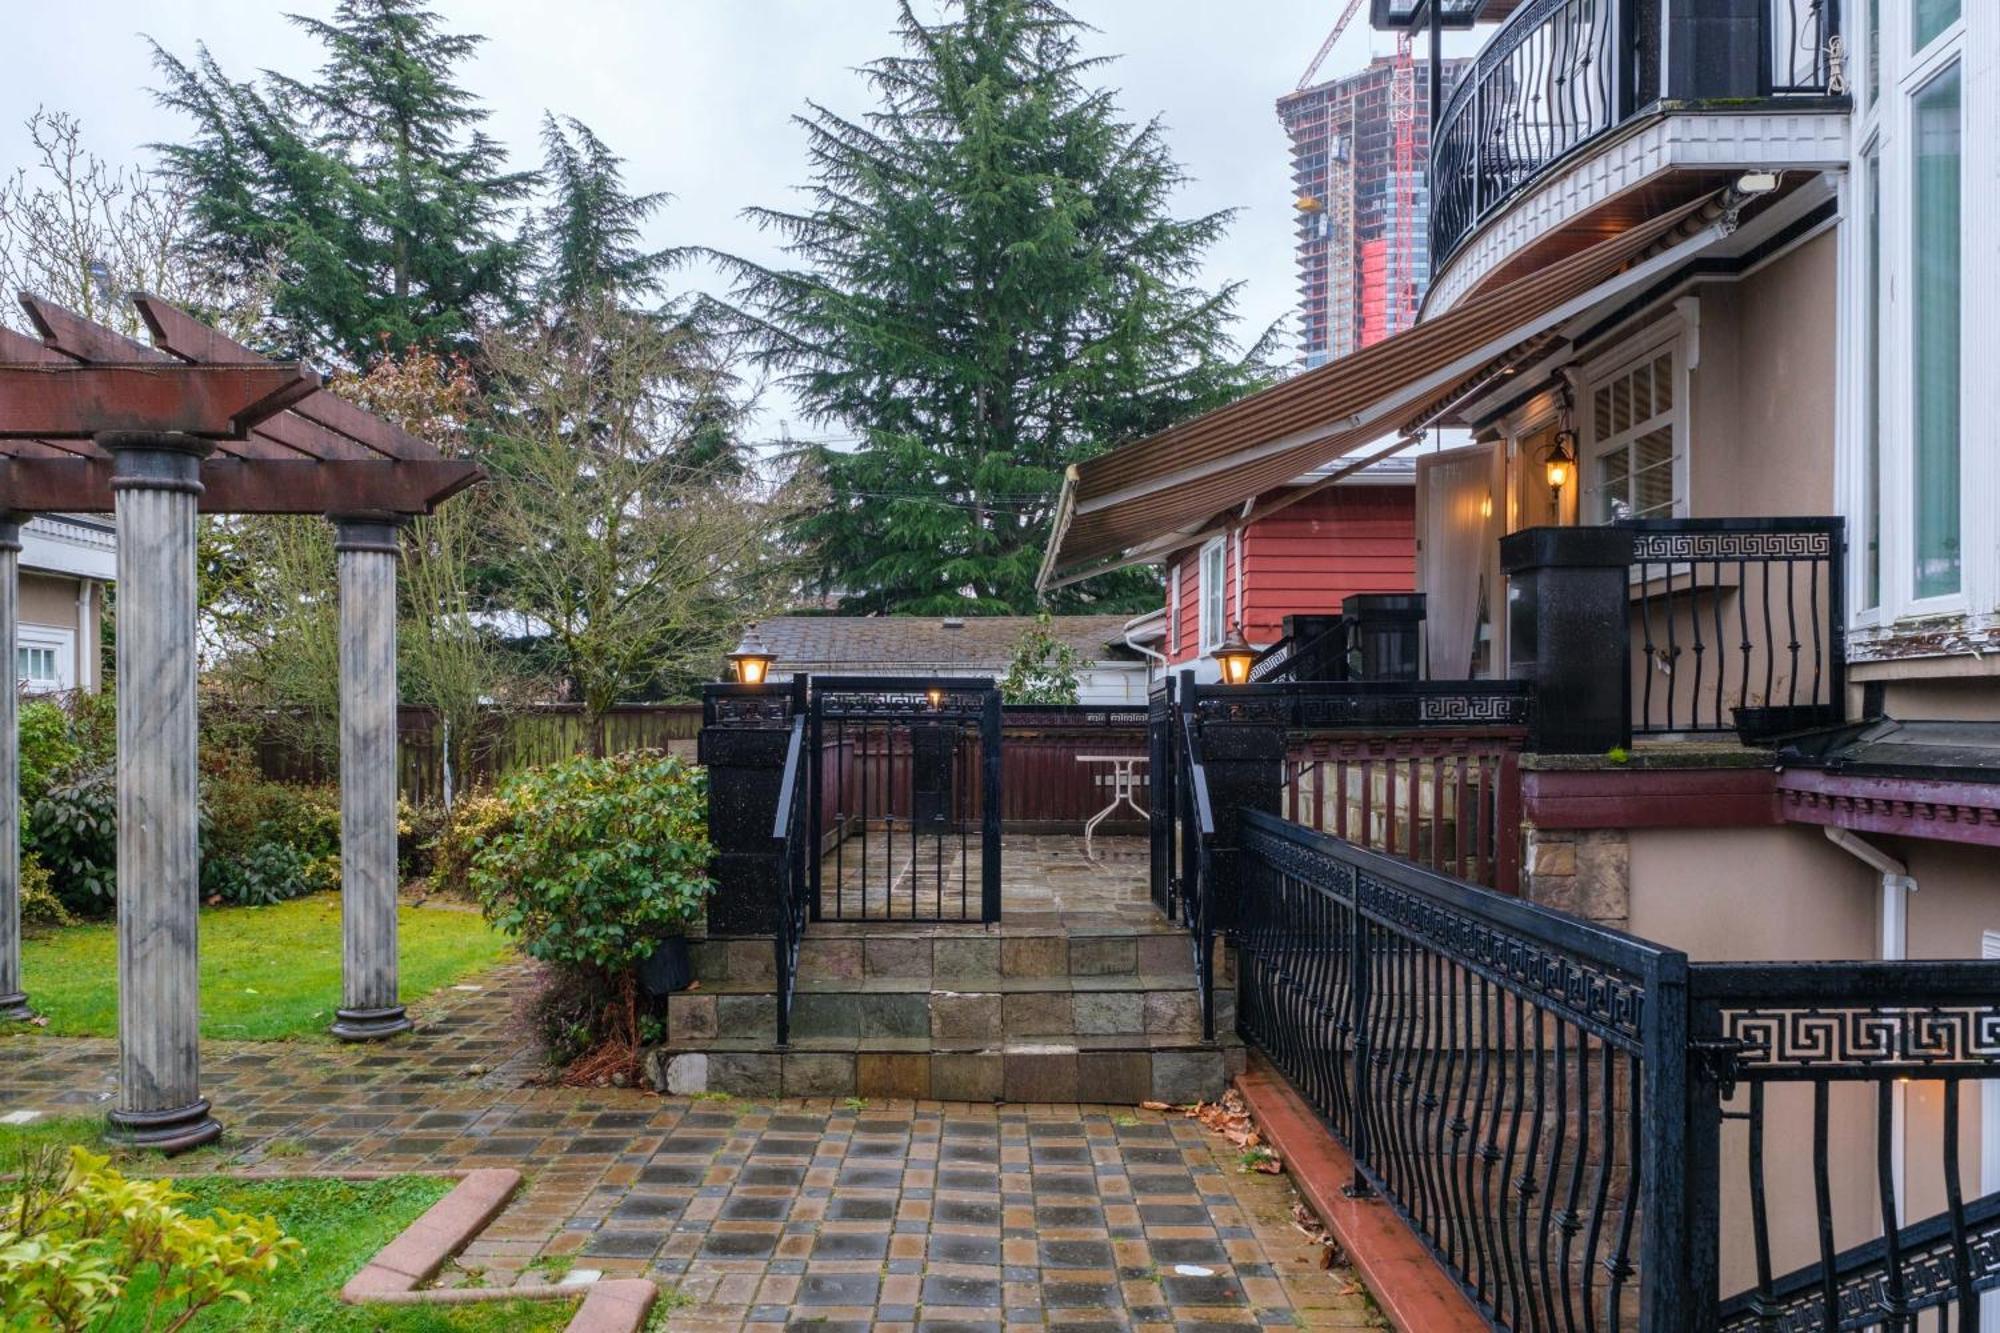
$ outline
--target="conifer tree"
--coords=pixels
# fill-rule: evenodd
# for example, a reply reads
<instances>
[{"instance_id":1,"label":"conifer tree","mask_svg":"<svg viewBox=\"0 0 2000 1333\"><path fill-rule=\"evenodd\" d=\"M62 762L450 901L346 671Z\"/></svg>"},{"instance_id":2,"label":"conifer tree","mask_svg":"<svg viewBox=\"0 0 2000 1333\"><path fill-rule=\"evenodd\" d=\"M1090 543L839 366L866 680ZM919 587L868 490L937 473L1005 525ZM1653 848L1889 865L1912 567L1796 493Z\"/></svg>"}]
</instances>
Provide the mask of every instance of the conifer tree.
<instances>
[{"instance_id":1,"label":"conifer tree","mask_svg":"<svg viewBox=\"0 0 2000 1333\"><path fill-rule=\"evenodd\" d=\"M192 254L225 287L269 287L271 310L260 340L272 351L330 357L356 368L409 347L465 350L474 324L500 315L515 300L527 253L514 216L534 177L506 169L503 148L481 130L488 112L453 78L483 39L447 31L421 0L340 0L330 21L295 15L291 20L325 49L325 60L310 80L272 73L253 83L226 76L205 46L187 63L155 45L156 62L166 81L158 99L194 120L194 135L185 143L159 145L164 171L191 200L196 235Z\"/></svg>"},{"instance_id":2,"label":"conifer tree","mask_svg":"<svg viewBox=\"0 0 2000 1333\"><path fill-rule=\"evenodd\" d=\"M1193 280L1203 252L1227 227L1229 213L1174 217L1169 198L1183 180L1158 123L1131 124L1094 80L1105 63L1080 51L1080 24L1052 0L959 0L945 21L925 24L903 0L897 22L904 50L865 67L878 106L854 120L814 103L797 121L809 137L809 207L751 213L783 238L791 263L772 267L727 258L741 282L736 296L768 364L784 376L817 422L860 435L856 448L806 447L799 461L824 487L827 505L799 520L792 535L810 550L820 584L850 611L1016 613L1035 609L1034 579L1065 466L1235 397L1265 376L1268 333L1245 353L1230 337L1238 285L1203 291ZM1158 602L1157 581L1135 572L1062 593L1057 606L1140 607Z\"/></svg>"}]
</instances>

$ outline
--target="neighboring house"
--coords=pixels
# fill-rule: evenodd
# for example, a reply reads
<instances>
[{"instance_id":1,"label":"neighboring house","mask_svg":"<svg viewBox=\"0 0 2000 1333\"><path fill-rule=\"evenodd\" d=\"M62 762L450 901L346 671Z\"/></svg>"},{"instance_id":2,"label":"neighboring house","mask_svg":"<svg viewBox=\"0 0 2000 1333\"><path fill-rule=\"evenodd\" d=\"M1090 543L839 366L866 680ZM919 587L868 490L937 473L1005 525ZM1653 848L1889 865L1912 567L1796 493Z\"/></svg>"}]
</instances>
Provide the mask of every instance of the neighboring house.
<instances>
[{"instance_id":1,"label":"neighboring house","mask_svg":"<svg viewBox=\"0 0 2000 1333\"><path fill-rule=\"evenodd\" d=\"M1006 676L1023 635L1039 624L1036 617L782 616L760 621L757 632L774 658L768 678L773 681L789 680L798 671L818 675L877 676ZM1147 659L1124 638L1128 617L1116 615L1053 616L1046 627L1077 654L1080 704L1143 704L1148 688Z\"/></svg>"},{"instance_id":2,"label":"neighboring house","mask_svg":"<svg viewBox=\"0 0 2000 1333\"><path fill-rule=\"evenodd\" d=\"M1608 697L1639 745L1522 760L1523 893L1708 960L2000 958L2000 380L1976 358L2000 265L2000 5L1951 0L1835 5L1809 0L1644 0L1631 4L1481 5L1504 21L1442 105L1431 142L1431 286L1414 329L1070 470L1043 576L1047 587L1180 551L1157 533L1222 535L1278 481L1333 467L1439 425L1470 429L1474 444L1419 462L1414 551L1430 679L1573 677L1576 693L1536 712L1540 726ZM2000 1098L1967 1090L1964 1104L1884 1082L1879 1141L1874 1110L1835 1128L1835 1153L1895 1181L1903 1218L1939 1213L1942 1128L1960 1116L1966 1189L2000 1191ZM1597 567L1622 570L1598 633L1550 642L1545 553L1592 547ZM1793 1102L1759 1166L1810 1207L1814 1131ZM1876 1184L1845 1182L1829 1203L1842 1246L1881 1232ZM1731 1198L1722 1290L1755 1280L1741 1196ZM1814 1252L1795 1206L1782 1224L1780 1269ZM1866 1060L1862 1021L1822 1058ZM1377 0L1378 23L1432 9Z\"/></svg>"},{"instance_id":3,"label":"neighboring house","mask_svg":"<svg viewBox=\"0 0 2000 1333\"><path fill-rule=\"evenodd\" d=\"M1340 613L1343 598L1353 593L1410 591L1414 586L1414 461L1396 457L1336 480L1331 470L1302 476L1251 499L1232 516L1219 518L1212 531L1157 558L1165 574L1167 602L1161 650L1170 669L1195 671L1200 680L1215 680L1218 666L1209 655L1236 626L1252 645L1264 646L1280 639L1285 616Z\"/></svg>"},{"instance_id":4,"label":"neighboring house","mask_svg":"<svg viewBox=\"0 0 2000 1333\"><path fill-rule=\"evenodd\" d=\"M101 628L105 592L116 577L116 540L111 522L94 516L51 514L37 516L22 526L16 676L20 687L29 691L96 690L100 684Z\"/></svg>"}]
</instances>

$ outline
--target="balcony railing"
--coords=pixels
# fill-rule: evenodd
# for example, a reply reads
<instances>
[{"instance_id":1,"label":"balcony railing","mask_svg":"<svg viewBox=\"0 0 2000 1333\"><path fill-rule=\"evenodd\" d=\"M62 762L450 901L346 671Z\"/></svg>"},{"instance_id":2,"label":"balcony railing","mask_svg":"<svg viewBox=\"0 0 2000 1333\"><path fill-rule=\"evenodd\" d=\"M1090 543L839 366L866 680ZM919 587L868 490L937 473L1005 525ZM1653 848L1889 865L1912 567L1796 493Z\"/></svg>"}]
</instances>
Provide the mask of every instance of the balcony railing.
<instances>
[{"instance_id":1,"label":"balcony railing","mask_svg":"<svg viewBox=\"0 0 2000 1333\"><path fill-rule=\"evenodd\" d=\"M1837 517L1629 520L1617 525L1632 534L1633 734L1638 735L1737 732L1749 740L1839 722L1845 713L1844 521Z\"/></svg>"},{"instance_id":2,"label":"balcony railing","mask_svg":"<svg viewBox=\"0 0 2000 1333\"><path fill-rule=\"evenodd\" d=\"M1840 30L1838 0L1739 0L1743 11L1735 32L1722 38L1712 16L1701 24L1676 25L1674 11L1688 0L1533 0L1515 11L1461 75L1438 114L1432 137L1430 251L1434 271L1444 265L1471 233L1553 165L1663 98L1688 101L1822 96L1836 90L1839 60L1833 40ZM1691 32L1730 48L1694 50Z\"/></svg>"},{"instance_id":3,"label":"balcony railing","mask_svg":"<svg viewBox=\"0 0 2000 1333\"><path fill-rule=\"evenodd\" d=\"M1235 901L1240 1032L1292 1081L1354 1157L1356 1193L1378 1195L1396 1210L1496 1329L1770 1330L1976 1328L1981 1293L2000 1285L2000 1194L1978 1198L1964 1144L1981 1081L2000 1077L2000 965L1978 962L1701 964L1662 946L1465 883L1253 811L1241 815Z\"/></svg>"}]
</instances>

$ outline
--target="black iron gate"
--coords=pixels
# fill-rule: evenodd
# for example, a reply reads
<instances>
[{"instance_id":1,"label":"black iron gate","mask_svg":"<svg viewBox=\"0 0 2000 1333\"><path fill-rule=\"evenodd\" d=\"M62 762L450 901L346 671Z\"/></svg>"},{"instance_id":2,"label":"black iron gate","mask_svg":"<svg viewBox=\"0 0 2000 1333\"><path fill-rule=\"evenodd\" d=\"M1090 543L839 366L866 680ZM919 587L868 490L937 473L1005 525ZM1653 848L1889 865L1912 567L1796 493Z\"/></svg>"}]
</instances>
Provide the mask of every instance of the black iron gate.
<instances>
[{"instance_id":1,"label":"black iron gate","mask_svg":"<svg viewBox=\"0 0 2000 1333\"><path fill-rule=\"evenodd\" d=\"M1000 913L1001 700L991 678L814 677L810 708L811 846L811 907L814 920L998 921Z\"/></svg>"},{"instance_id":2,"label":"black iron gate","mask_svg":"<svg viewBox=\"0 0 2000 1333\"><path fill-rule=\"evenodd\" d=\"M1149 789L1150 893L1155 906L1165 916L1173 920L1176 911L1175 848L1176 791L1179 776L1175 732L1177 718L1174 677L1168 675L1152 686L1149 696L1148 734L1149 738Z\"/></svg>"}]
</instances>

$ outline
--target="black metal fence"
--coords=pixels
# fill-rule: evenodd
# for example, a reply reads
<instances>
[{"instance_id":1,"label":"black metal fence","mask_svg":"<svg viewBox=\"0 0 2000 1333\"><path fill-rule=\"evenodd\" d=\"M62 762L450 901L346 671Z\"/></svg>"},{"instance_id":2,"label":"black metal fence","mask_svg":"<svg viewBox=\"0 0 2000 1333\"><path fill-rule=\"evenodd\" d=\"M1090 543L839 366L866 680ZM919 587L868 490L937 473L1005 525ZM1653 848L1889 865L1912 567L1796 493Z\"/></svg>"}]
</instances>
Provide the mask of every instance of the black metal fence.
<instances>
[{"instance_id":1,"label":"black metal fence","mask_svg":"<svg viewBox=\"0 0 2000 1333\"><path fill-rule=\"evenodd\" d=\"M781 1045L788 1043L800 948L809 916L812 889L810 867L812 846L809 805L812 782L809 764L813 757L806 745L807 718L802 715L793 717L785 757L772 836L778 872L775 884L778 897L774 919L776 1018L776 1041Z\"/></svg>"},{"instance_id":2,"label":"black metal fence","mask_svg":"<svg viewBox=\"0 0 2000 1333\"><path fill-rule=\"evenodd\" d=\"M1637 734L1729 732L1763 736L1839 722L1845 707L1844 521L1838 517L1630 519L1618 525L1632 533L1633 731Z\"/></svg>"},{"instance_id":3,"label":"black metal fence","mask_svg":"<svg viewBox=\"0 0 2000 1333\"><path fill-rule=\"evenodd\" d=\"M1979 1294L2000 1285L2000 1197L1966 1188L1967 1083L2000 1077L2000 966L1985 963L1691 964L1683 954L1251 812L1243 816L1238 882L1239 1027L1319 1111L1356 1161L1355 1189L1382 1196L1497 1329L1647 1329L1977 1328Z\"/></svg>"},{"instance_id":4,"label":"black metal fence","mask_svg":"<svg viewBox=\"0 0 2000 1333\"><path fill-rule=\"evenodd\" d=\"M1430 250L1434 267L1442 267L1468 235L1550 166L1664 97L1729 99L1794 97L1837 93L1841 60L1832 45L1840 31L1839 0L1737 0L1755 45L1756 67L1740 71L1707 52L1699 70L1681 75L1691 86L1669 85L1666 40L1684 0L1536 0L1517 7L1457 80L1437 117L1432 136ZM1680 31L1704 31L1712 42L1722 20L1710 7Z\"/></svg>"}]
</instances>

